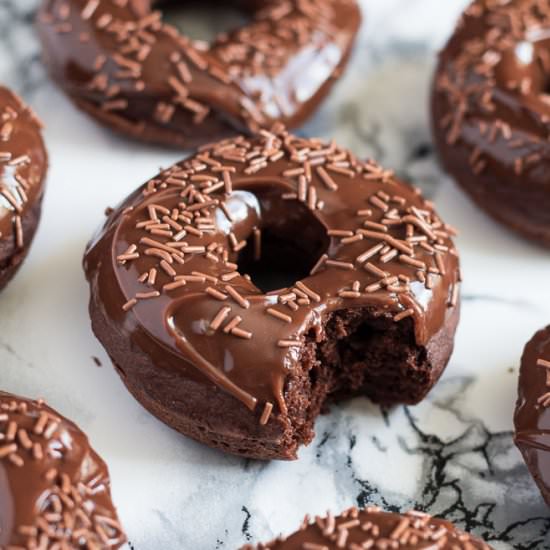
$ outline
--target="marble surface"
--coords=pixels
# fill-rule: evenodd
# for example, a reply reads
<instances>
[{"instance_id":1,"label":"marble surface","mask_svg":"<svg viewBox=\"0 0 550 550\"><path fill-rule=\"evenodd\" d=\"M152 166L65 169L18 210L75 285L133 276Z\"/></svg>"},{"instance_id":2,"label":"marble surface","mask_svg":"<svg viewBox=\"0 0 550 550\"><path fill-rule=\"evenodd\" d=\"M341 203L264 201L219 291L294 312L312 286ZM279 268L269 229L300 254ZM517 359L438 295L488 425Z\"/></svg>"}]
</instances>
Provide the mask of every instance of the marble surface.
<instances>
[{"instance_id":1,"label":"marble surface","mask_svg":"<svg viewBox=\"0 0 550 550\"><path fill-rule=\"evenodd\" d=\"M489 220L471 204L437 167L429 137L426 99L435 57L466 2L462 0L363 0L365 21L350 68L320 112L300 132L334 138L360 155L373 157L422 187L435 200L443 217L462 231L458 240L464 273L463 310L454 356L441 382L422 405L384 411L361 398L339 405L317 421L315 441L292 463L258 463L223 455L175 434L144 411L125 390L91 331L87 314L88 291L80 265L84 245L102 219L104 207L115 204L138 184L178 159L179 153L139 145L114 136L79 113L45 76L32 26L34 0L0 0L0 80L21 93L45 121L51 165L42 223L30 256L15 280L0 296L0 388L22 394L43 397L53 406L74 419L88 432L94 445L110 464L115 501L134 550L219 549L234 550L247 541L258 541L295 528L304 515L370 503L393 509L416 507L454 520L500 549L550 548L550 515L512 442L512 415L516 392L517 368L523 345L537 329L550 322L549 253L521 241Z\"/></svg>"}]
</instances>

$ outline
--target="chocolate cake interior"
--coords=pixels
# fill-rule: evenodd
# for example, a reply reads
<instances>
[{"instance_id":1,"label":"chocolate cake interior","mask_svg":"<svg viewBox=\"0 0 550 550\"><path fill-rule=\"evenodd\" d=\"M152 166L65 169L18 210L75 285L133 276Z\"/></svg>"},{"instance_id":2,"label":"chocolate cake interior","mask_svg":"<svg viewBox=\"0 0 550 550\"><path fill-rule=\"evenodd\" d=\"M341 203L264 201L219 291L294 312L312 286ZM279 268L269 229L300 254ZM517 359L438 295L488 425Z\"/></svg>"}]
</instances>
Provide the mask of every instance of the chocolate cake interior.
<instances>
[{"instance_id":1,"label":"chocolate cake interior","mask_svg":"<svg viewBox=\"0 0 550 550\"><path fill-rule=\"evenodd\" d=\"M285 398L288 405L289 417L293 427L292 437L298 445L310 441L314 437L313 426L316 417L326 408L329 403L359 395L363 395L380 404L389 405L399 402L414 403L421 399L431 385L431 367L427 359L425 348L417 347L414 338L413 323L409 318L397 324L389 317L377 317L369 307L332 313L324 321L320 341L312 329L302 350L298 368L288 378L285 389Z\"/></svg>"}]
</instances>

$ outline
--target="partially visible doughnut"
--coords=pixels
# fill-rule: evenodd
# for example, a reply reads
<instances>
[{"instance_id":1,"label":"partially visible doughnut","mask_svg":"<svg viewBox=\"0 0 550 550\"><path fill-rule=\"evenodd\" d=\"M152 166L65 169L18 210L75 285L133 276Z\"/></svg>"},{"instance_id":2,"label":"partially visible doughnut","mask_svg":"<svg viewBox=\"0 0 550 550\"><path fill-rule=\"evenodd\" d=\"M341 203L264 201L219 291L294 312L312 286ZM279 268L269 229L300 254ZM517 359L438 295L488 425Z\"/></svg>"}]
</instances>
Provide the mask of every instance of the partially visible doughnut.
<instances>
[{"instance_id":1,"label":"partially visible doughnut","mask_svg":"<svg viewBox=\"0 0 550 550\"><path fill-rule=\"evenodd\" d=\"M126 539L111 500L107 466L91 448L87 438L75 424L63 417L43 403L0 392L0 549L119 549Z\"/></svg>"},{"instance_id":2,"label":"partially visible doughnut","mask_svg":"<svg viewBox=\"0 0 550 550\"><path fill-rule=\"evenodd\" d=\"M550 11L546 3L535 0L476 0L465 11L453 35L441 53L433 85L432 112L434 138L444 167L477 204L497 220L526 237L550 247L550 63Z\"/></svg>"},{"instance_id":3,"label":"partially visible doughnut","mask_svg":"<svg viewBox=\"0 0 550 550\"><path fill-rule=\"evenodd\" d=\"M47 154L41 134L41 124L31 110L12 91L0 86L0 289L4 287L14 275L26 256L35 233L40 218L42 199L47 168Z\"/></svg>"},{"instance_id":4,"label":"partially visible doughnut","mask_svg":"<svg viewBox=\"0 0 550 550\"><path fill-rule=\"evenodd\" d=\"M550 326L538 331L526 345L522 355L518 386L518 396L514 416L515 432L514 436L515 444L521 452L528 468L548 505L550 506Z\"/></svg>"},{"instance_id":5,"label":"partially visible doughnut","mask_svg":"<svg viewBox=\"0 0 550 550\"><path fill-rule=\"evenodd\" d=\"M247 0L238 3L251 12L252 21L243 27L219 36L210 44L198 43L182 35L173 27L162 21L162 13L152 9L157 2L150 0L43 0L37 24L43 42L44 58L52 76L78 106L106 125L142 140L186 148L245 131L254 131L280 121L290 126L297 126L310 116L346 65L360 21L360 13L355 0Z\"/></svg>"},{"instance_id":6,"label":"partially visible doughnut","mask_svg":"<svg viewBox=\"0 0 550 550\"><path fill-rule=\"evenodd\" d=\"M404 514L385 512L375 507L368 507L362 510L350 508L337 517L329 513L326 517L316 517L313 522L307 516L300 529L295 533L287 537L280 537L269 543L245 546L240 550L366 550L370 549L389 550L491 550L490 546L482 541L458 529L450 522L435 518L423 512L411 511Z\"/></svg>"}]
</instances>

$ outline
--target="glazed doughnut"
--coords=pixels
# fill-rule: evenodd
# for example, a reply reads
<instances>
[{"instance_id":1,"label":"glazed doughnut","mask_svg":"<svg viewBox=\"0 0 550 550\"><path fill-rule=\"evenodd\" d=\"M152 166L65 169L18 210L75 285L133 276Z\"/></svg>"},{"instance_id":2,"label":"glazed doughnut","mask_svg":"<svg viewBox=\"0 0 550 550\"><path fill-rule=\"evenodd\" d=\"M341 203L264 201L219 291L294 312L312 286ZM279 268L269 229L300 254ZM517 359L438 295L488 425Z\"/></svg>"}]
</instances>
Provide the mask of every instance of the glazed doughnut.
<instances>
[{"instance_id":1,"label":"glazed doughnut","mask_svg":"<svg viewBox=\"0 0 550 550\"><path fill-rule=\"evenodd\" d=\"M442 52L434 81L432 104L434 138L444 167L477 204L497 220L530 239L550 246L550 186L548 176L550 168L549 146L550 116L550 51L546 30L550 24L550 12L546 3L535 0L476 0L464 13L454 34Z\"/></svg>"},{"instance_id":2,"label":"glazed doughnut","mask_svg":"<svg viewBox=\"0 0 550 550\"><path fill-rule=\"evenodd\" d=\"M0 548L5 549L114 549L119 548L126 540L110 496L108 471L106 465L90 447L87 438L75 424L63 417L40 401L33 401L0 391Z\"/></svg>"},{"instance_id":3,"label":"glazed doughnut","mask_svg":"<svg viewBox=\"0 0 550 550\"><path fill-rule=\"evenodd\" d=\"M41 124L33 113L16 95L6 88L0 86L0 289L4 287L19 268L27 253L39 222L45 177L47 169L47 155L41 135Z\"/></svg>"},{"instance_id":4,"label":"glazed doughnut","mask_svg":"<svg viewBox=\"0 0 550 550\"><path fill-rule=\"evenodd\" d=\"M550 326L538 331L525 347L521 361L517 400L514 419L515 429L515 443L521 452L529 470L548 505L550 505L550 369Z\"/></svg>"},{"instance_id":5,"label":"glazed doughnut","mask_svg":"<svg viewBox=\"0 0 550 550\"><path fill-rule=\"evenodd\" d=\"M299 530L288 537L280 537L270 543L244 546L241 550L361 550L371 549L417 550L491 550L491 547L482 541L458 529L448 521L434 518L426 513L415 511L410 511L404 514L385 512L376 507L370 507L360 510L354 507L347 510L337 517L329 513L324 517L317 516L313 522L307 515Z\"/></svg>"},{"instance_id":6,"label":"glazed doughnut","mask_svg":"<svg viewBox=\"0 0 550 550\"><path fill-rule=\"evenodd\" d=\"M219 36L210 45L190 40L162 21L161 12L151 10L157 2L148 0L44 0L37 20L46 63L52 76L78 106L108 126L142 140L186 148L239 133L270 126L275 120L296 127L310 116L346 65L360 22L360 13L355 0L246 0L239 3L251 13L251 24Z\"/></svg>"},{"instance_id":7,"label":"glazed doughnut","mask_svg":"<svg viewBox=\"0 0 550 550\"><path fill-rule=\"evenodd\" d=\"M259 458L295 458L298 446L313 439L312 422L329 396L333 398L361 394L386 405L419 402L438 379L449 358L459 314L459 274L457 254L451 239L452 229L443 223L418 191L401 182L373 162L363 162L335 144L292 136L280 126L253 138L236 137L206 147L186 161L177 164L147 182L118 206L89 246L85 258L85 271L91 286L90 314L95 333L106 349L130 391L151 412L177 430L203 442L240 455Z\"/></svg>"}]
</instances>

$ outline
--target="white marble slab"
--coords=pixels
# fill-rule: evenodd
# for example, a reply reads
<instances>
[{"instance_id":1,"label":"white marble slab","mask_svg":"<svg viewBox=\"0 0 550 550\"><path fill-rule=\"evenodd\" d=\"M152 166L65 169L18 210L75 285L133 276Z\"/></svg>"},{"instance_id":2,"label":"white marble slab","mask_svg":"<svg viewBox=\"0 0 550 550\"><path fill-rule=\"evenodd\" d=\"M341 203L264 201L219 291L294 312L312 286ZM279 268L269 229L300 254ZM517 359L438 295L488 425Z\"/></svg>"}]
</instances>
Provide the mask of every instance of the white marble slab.
<instances>
[{"instance_id":1,"label":"white marble slab","mask_svg":"<svg viewBox=\"0 0 550 550\"><path fill-rule=\"evenodd\" d=\"M463 312L454 356L441 382L423 404L385 413L362 398L336 407L317 422L317 437L295 463L258 463L230 457L204 447L174 433L145 412L125 390L91 332L87 312L88 291L80 264L85 243L99 224L105 207L116 203L139 184L180 157L178 153L139 145L114 136L81 115L45 77L31 24L34 1L0 0L0 80L22 93L45 121L51 165L42 222L29 259L13 283L0 296L0 388L44 399L80 424L110 465L114 497L134 550L195 549L236 549L239 545L293 530L306 512L313 514L357 504L375 503L394 509L415 506L446 517L482 536L498 549L550 548L550 515L512 442L511 433L518 361L523 347L534 331L550 322L550 261L548 253L517 239L479 213L438 169L430 143L427 112L427 94L436 51L448 35L466 0L364 0L365 23L349 70L319 113L301 131L334 138L360 155L372 156L423 187L436 201L443 217L462 231L458 240L464 272ZM91 357L98 357L104 366L99 369Z\"/></svg>"}]
</instances>

